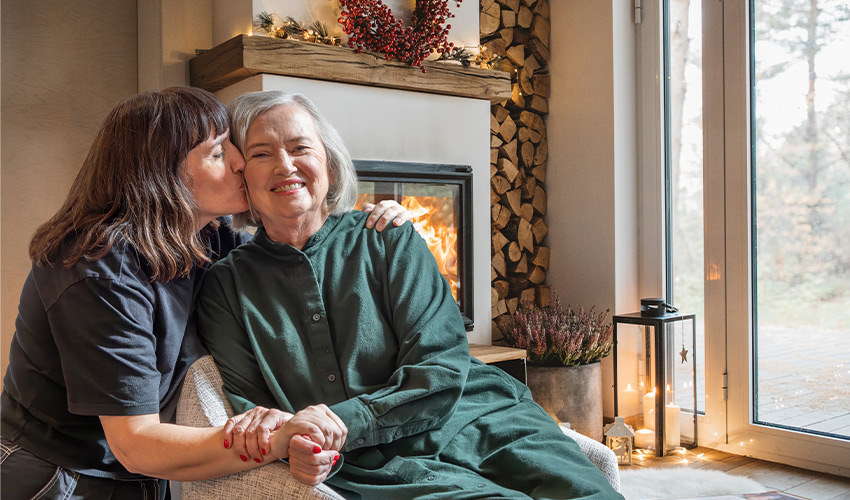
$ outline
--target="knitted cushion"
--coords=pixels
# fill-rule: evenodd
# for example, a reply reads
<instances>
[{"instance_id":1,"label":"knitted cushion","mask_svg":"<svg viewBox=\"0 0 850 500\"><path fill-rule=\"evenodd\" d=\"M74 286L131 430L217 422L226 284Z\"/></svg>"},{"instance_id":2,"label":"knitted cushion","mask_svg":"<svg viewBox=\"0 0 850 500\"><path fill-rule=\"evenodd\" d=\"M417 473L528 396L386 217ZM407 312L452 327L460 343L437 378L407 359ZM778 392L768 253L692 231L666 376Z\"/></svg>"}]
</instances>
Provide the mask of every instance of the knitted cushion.
<instances>
[{"instance_id":1,"label":"knitted cushion","mask_svg":"<svg viewBox=\"0 0 850 500\"><path fill-rule=\"evenodd\" d=\"M298 481L291 476L288 465L279 461L247 471L209 480L178 483L183 500L214 500L234 498L249 500L306 499L311 500L342 500L342 497L325 485L310 486ZM177 409L177 424L195 427L206 427L223 425L229 416L233 416L233 410L222 390L222 380L213 360L212 356L204 356L192 364L185 379Z\"/></svg>"},{"instance_id":2,"label":"knitted cushion","mask_svg":"<svg viewBox=\"0 0 850 500\"><path fill-rule=\"evenodd\" d=\"M616 456L613 451L601 443L591 438L581 434L571 429L561 426L561 429L564 434L576 441L582 451L594 465L595 465L602 471L609 483L616 491L620 491L620 478L618 464Z\"/></svg>"}]
</instances>

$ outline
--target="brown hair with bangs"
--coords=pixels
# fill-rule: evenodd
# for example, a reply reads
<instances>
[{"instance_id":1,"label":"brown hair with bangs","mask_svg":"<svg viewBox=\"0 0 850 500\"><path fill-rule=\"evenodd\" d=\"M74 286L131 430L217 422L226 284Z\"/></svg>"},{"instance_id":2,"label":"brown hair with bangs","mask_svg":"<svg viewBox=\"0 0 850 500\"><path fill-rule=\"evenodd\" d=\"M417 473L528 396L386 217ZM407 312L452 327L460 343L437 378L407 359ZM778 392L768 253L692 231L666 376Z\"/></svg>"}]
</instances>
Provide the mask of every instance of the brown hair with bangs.
<instances>
[{"instance_id":1,"label":"brown hair with bangs","mask_svg":"<svg viewBox=\"0 0 850 500\"><path fill-rule=\"evenodd\" d=\"M52 218L38 228L30 244L30 258L39 266L62 264L69 267L81 259L96 260L106 255L121 239L130 243L151 267L151 281L164 281L187 276L195 264L209 261L206 246L198 233L196 202L182 175L189 152L214 134L219 135L228 130L226 108L212 94L200 88L173 87L158 91L150 91L127 98L112 110L102 124L62 207Z\"/></svg>"}]
</instances>

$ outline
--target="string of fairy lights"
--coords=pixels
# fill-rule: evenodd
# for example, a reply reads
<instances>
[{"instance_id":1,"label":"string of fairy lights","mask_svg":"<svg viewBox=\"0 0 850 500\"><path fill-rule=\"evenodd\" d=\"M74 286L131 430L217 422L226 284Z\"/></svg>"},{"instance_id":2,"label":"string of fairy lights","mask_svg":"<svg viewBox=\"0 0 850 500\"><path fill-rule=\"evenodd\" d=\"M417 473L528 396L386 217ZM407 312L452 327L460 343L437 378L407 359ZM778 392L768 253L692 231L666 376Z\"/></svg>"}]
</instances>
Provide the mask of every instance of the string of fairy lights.
<instances>
[{"instance_id":1,"label":"string of fairy lights","mask_svg":"<svg viewBox=\"0 0 850 500\"><path fill-rule=\"evenodd\" d=\"M283 17L277 14L264 12L258 14L254 24L269 37L324 44L332 46L342 46L341 37L330 35L327 26L319 21L306 25L290 16ZM469 46L453 46L439 54L437 61L453 61L465 67L478 67L488 69L493 69L505 58L489 52L486 47L481 45Z\"/></svg>"}]
</instances>

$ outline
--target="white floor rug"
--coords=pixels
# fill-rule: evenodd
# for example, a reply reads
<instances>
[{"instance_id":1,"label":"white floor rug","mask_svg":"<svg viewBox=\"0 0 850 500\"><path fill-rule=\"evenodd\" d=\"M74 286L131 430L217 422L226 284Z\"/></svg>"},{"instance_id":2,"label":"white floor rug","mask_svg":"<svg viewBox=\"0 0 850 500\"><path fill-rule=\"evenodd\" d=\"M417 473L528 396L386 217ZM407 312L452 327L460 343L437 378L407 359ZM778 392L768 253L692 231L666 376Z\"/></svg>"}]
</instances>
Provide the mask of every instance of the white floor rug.
<instances>
[{"instance_id":1,"label":"white floor rug","mask_svg":"<svg viewBox=\"0 0 850 500\"><path fill-rule=\"evenodd\" d=\"M681 468L636 468L636 469L620 469L621 492L627 500L648 500L701 497L740 493L751 493L767 491L767 489L754 480L741 476L736 476L718 471Z\"/></svg>"}]
</instances>

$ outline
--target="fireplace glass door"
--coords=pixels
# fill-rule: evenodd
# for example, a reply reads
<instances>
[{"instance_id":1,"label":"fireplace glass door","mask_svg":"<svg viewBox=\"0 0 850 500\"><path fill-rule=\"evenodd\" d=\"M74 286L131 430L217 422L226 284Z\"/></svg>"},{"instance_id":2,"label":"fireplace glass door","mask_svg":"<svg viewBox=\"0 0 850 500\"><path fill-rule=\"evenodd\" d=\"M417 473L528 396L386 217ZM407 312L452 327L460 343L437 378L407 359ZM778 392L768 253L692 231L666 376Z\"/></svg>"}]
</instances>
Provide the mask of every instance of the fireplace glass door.
<instances>
[{"instance_id":1,"label":"fireplace glass door","mask_svg":"<svg viewBox=\"0 0 850 500\"><path fill-rule=\"evenodd\" d=\"M471 167L467 166L356 160L354 164L358 175L358 189L357 210L365 203L377 203L384 200L395 200L412 213L413 221L420 226L420 234L425 240L436 260L440 271L449 284L462 314L467 331L472 330L472 293L471 264L467 260L471 255Z\"/></svg>"}]
</instances>

